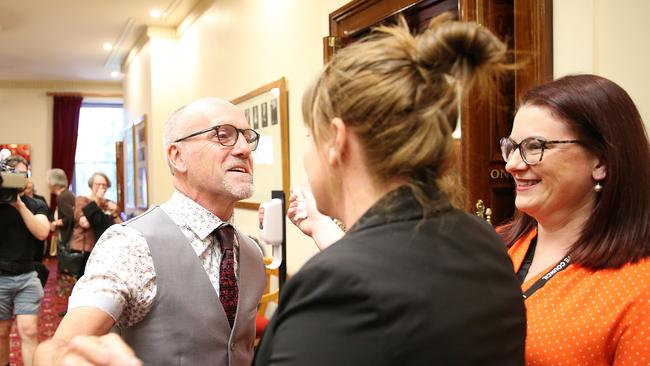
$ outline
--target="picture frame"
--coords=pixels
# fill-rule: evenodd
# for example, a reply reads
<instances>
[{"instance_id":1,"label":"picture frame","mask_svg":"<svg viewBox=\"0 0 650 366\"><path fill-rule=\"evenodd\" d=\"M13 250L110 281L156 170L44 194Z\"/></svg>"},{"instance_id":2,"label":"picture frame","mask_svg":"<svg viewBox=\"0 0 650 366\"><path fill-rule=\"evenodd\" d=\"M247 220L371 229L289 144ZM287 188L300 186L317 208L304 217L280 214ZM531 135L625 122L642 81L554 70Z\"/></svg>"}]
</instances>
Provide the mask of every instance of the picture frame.
<instances>
[{"instance_id":1,"label":"picture frame","mask_svg":"<svg viewBox=\"0 0 650 366\"><path fill-rule=\"evenodd\" d=\"M146 115L142 115L135 120L124 131L123 147L124 165L124 209L127 214L138 214L148 210L149 198L147 166L147 120Z\"/></svg>"},{"instance_id":2,"label":"picture frame","mask_svg":"<svg viewBox=\"0 0 650 366\"><path fill-rule=\"evenodd\" d=\"M240 97L234 99L230 101L244 112L252 129L261 134L257 149L253 152L255 193L251 198L240 201L236 204L237 208L257 210L260 204L271 199L271 190L284 190L286 197L289 197L290 178L289 173L289 139L288 102L285 77L264 85Z\"/></svg>"},{"instance_id":3,"label":"picture frame","mask_svg":"<svg viewBox=\"0 0 650 366\"><path fill-rule=\"evenodd\" d=\"M136 210L135 201L135 171L133 130L133 126L130 125L124 129L123 134L123 181L124 211L128 214L132 213Z\"/></svg>"},{"instance_id":4,"label":"picture frame","mask_svg":"<svg viewBox=\"0 0 650 366\"><path fill-rule=\"evenodd\" d=\"M1 156L7 155L6 157L15 155L19 155L26 159L28 163L30 163L31 157L30 144L0 144L0 150L4 154Z\"/></svg>"},{"instance_id":5,"label":"picture frame","mask_svg":"<svg viewBox=\"0 0 650 366\"><path fill-rule=\"evenodd\" d=\"M135 165L134 166L135 177L134 181L135 199L135 206L138 211L143 212L147 210L149 205L149 198L147 166L148 159L147 148L147 122L146 115L142 115L133 125L134 156L133 160Z\"/></svg>"}]
</instances>

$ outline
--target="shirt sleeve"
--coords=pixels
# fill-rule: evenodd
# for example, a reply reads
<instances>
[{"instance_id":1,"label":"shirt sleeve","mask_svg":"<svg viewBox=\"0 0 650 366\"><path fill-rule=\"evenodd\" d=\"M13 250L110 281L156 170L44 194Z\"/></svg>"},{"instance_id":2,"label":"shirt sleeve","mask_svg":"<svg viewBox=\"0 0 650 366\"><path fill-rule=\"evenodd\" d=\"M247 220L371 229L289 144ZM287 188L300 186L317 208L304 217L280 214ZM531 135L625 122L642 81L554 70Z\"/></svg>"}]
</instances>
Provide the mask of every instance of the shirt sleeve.
<instances>
[{"instance_id":1,"label":"shirt sleeve","mask_svg":"<svg viewBox=\"0 0 650 366\"><path fill-rule=\"evenodd\" d=\"M42 201L37 199L32 199L33 205L34 203L33 209L31 209L32 213L35 215L39 214L43 215L47 217L49 214L49 210L45 202Z\"/></svg>"},{"instance_id":2,"label":"shirt sleeve","mask_svg":"<svg viewBox=\"0 0 650 366\"><path fill-rule=\"evenodd\" d=\"M143 236L135 229L120 225L115 225L106 231L97 243L90 256L83 276L77 283L74 288L69 301L69 309L85 306L95 307L107 313L116 321L117 325L122 327L132 325L142 320L147 314L152 305L155 294L155 276L153 262L147 243Z\"/></svg>"}]
</instances>

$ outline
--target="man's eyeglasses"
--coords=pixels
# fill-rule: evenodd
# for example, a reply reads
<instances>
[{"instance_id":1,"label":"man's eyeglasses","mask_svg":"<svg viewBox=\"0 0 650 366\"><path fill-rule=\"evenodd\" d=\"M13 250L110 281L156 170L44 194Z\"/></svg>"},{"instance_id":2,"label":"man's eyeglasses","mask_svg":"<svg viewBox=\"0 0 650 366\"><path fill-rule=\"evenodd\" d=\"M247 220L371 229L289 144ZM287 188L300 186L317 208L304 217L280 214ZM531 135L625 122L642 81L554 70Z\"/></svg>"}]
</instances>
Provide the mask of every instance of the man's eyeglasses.
<instances>
[{"instance_id":1,"label":"man's eyeglasses","mask_svg":"<svg viewBox=\"0 0 650 366\"><path fill-rule=\"evenodd\" d=\"M511 137L505 137L500 140L501 151L504 161L508 162L515 150L519 149L522 160L528 165L535 165L541 162L542 160L545 149L549 149L551 144L579 143L579 140L547 140L542 137L527 137L519 143L516 143Z\"/></svg>"},{"instance_id":2,"label":"man's eyeglasses","mask_svg":"<svg viewBox=\"0 0 650 366\"><path fill-rule=\"evenodd\" d=\"M259 140L260 135L255 131L251 129L241 129L229 124L221 124L223 125L218 125L199 131L190 134L174 141L175 142L180 142L195 136L209 132L214 131L219 143L224 146L231 147L237 143L239 135L243 135L245 139L248 143L251 150L252 151L256 150Z\"/></svg>"}]
</instances>

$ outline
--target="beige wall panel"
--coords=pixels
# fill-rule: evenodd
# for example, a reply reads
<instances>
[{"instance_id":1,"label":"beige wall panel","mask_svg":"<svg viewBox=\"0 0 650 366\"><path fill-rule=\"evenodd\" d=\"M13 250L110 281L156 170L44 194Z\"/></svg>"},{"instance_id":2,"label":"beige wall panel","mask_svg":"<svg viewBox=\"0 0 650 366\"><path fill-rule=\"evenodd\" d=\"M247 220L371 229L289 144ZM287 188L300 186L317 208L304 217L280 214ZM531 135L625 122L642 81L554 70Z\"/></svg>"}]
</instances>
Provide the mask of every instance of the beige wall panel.
<instances>
[{"instance_id":1,"label":"beige wall panel","mask_svg":"<svg viewBox=\"0 0 650 366\"><path fill-rule=\"evenodd\" d=\"M622 86L631 96L640 111L647 130L650 130L650 71L648 71L648 61L650 57L650 49L647 45L650 34L650 23L646 18L650 11L650 2L643 0L624 0L620 1L602 0L554 0L554 77L557 78L568 74L583 73L594 73L610 79Z\"/></svg>"},{"instance_id":2,"label":"beige wall panel","mask_svg":"<svg viewBox=\"0 0 650 366\"><path fill-rule=\"evenodd\" d=\"M53 102L52 97L47 96L46 92L77 92L119 94L121 89L119 84L82 83L76 82L0 81L0 143L25 143L31 145L31 168L33 180L38 193L49 199L49 193L45 179L45 173L51 168L52 152L52 108Z\"/></svg>"}]
</instances>

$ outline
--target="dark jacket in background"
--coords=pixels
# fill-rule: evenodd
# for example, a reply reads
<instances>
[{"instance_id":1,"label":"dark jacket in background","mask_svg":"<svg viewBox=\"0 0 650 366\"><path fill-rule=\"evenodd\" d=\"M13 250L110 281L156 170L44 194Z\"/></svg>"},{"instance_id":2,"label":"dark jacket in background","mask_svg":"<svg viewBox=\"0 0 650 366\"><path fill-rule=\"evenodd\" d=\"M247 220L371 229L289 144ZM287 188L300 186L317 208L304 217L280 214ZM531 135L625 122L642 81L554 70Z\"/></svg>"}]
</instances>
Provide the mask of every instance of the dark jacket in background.
<instances>
[{"instance_id":1,"label":"dark jacket in background","mask_svg":"<svg viewBox=\"0 0 650 366\"><path fill-rule=\"evenodd\" d=\"M437 199L429 218L424 219L421 207L408 188L401 188L388 194L364 214L342 239L311 259L283 287L278 307L262 338L254 365L447 365L524 365L524 343L526 332L525 310L520 288L504 246L492 227L478 218L452 208L440 192L431 192Z\"/></svg>"},{"instance_id":2,"label":"dark jacket in background","mask_svg":"<svg viewBox=\"0 0 650 366\"><path fill-rule=\"evenodd\" d=\"M115 223L113 216L109 214L104 213L102 209L99 207L95 201L90 201L86 206L81 209L84 215L93 229L95 235L95 239L98 240L105 230L107 229Z\"/></svg>"},{"instance_id":3,"label":"dark jacket in background","mask_svg":"<svg viewBox=\"0 0 650 366\"><path fill-rule=\"evenodd\" d=\"M72 231L74 226L74 213L75 195L67 189L60 193L57 197L57 214L58 218L62 220L63 226L59 228L59 230L61 237L61 241L66 244L70 239L72 235Z\"/></svg>"},{"instance_id":4,"label":"dark jacket in background","mask_svg":"<svg viewBox=\"0 0 650 366\"><path fill-rule=\"evenodd\" d=\"M42 262L44 255L44 251L48 240L39 240L34 237L34 254L33 258L35 262ZM33 199L39 201L47 207L48 207L47 202L43 196L37 194L33 194ZM47 217L48 217L48 221L53 222L53 217L52 213L48 210Z\"/></svg>"}]
</instances>

